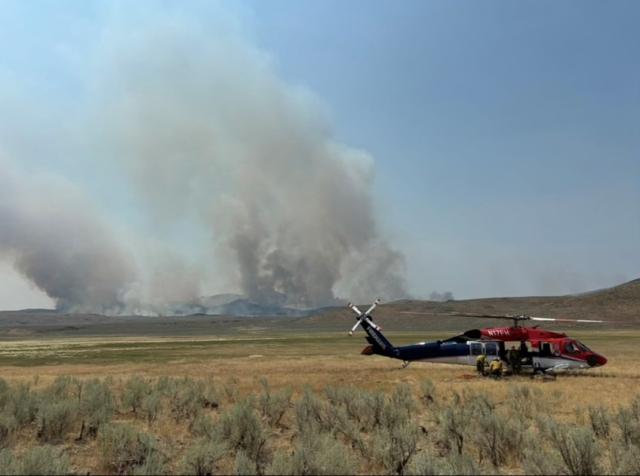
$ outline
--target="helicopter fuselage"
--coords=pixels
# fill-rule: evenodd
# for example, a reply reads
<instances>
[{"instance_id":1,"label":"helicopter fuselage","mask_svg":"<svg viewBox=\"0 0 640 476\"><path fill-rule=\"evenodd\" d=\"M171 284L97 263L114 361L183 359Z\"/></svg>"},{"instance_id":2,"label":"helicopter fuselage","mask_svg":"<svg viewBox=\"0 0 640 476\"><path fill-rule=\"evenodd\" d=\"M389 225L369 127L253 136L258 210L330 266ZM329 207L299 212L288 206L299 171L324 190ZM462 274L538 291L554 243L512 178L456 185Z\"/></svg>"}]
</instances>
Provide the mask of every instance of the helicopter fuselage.
<instances>
[{"instance_id":1,"label":"helicopter fuselage","mask_svg":"<svg viewBox=\"0 0 640 476\"><path fill-rule=\"evenodd\" d=\"M374 324L369 312L375 307L375 303L369 311L362 313L351 305L360 318L350 333L354 331L357 326L361 325L367 334L368 345L361 353L368 355L375 354L404 361L405 366L414 361L471 365L476 365L479 356L484 355L488 361L500 359L507 360L507 343L514 349L518 345L521 369L544 372L574 369L584 369L606 365L606 358L592 351L582 343L563 334L536 328L530 328L518 326L477 329L467 331L463 334L448 339L402 346L393 346L382 333L380 327Z\"/></svg>"},{"instance_id":2,"label":"helicopter fuselage","mask_svg":"<svg viewBox=\"0 0 640 476\"><path fill-rule=\"evenodd\" d=\"M393 348L392 352L380 353L374 344L364 349L363 354L379 354L409 362L414 362L418 361L427 362L457 364L475 366L479 355L486 355L488 362L499 358L506 359L505 340L463 340L464 336L459 336L450 340L443 341L425 342ZM538 341L530 341L532 345L530 350L522 341L517 342L521 353L523 370L540 371L578 369L584 369L605 365L605 358L587 349L584 345L570 338L550 338Z\"/></svg>"}]
</instances>

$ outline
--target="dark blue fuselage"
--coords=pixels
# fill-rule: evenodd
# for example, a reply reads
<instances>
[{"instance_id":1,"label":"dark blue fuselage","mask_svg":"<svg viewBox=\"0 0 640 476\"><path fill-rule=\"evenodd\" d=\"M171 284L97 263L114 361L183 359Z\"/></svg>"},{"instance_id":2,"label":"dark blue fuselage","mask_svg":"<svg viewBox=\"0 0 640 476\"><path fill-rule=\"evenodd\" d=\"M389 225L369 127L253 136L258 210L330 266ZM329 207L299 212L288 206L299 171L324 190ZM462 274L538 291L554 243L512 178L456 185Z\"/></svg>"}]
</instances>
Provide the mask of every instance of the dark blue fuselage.
<instances>
[{"instance_id":1,"label":"dark blue fuselage","mask_svg":"<svg viewBox=\"0 0 640 476\"><path fill-rule=\"evenodd\" d=\"M447 358L469 356L469 347L467 343L447 342L435 342L396 347L393 357L407 361L427 359Z\"/></svg>"}]
</instances>

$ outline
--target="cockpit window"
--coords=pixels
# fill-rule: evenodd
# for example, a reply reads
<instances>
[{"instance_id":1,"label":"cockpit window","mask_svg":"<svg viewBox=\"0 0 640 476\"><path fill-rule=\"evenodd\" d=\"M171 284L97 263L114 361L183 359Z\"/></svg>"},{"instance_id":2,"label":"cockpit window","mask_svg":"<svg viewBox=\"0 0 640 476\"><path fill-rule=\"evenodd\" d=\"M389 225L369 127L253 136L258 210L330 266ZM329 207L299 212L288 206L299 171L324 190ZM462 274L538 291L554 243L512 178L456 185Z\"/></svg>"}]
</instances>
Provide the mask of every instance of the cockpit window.
<instances>
[{"instance_id":1,"label":"cockpit window","mask_svg":"<svg viewBox=\"0 0 640 476\"><path fill-rule=\"evenodd\" d=\"M586 346L578 341L570 341L565 344L565 350L566 352L571 354L583 352L591 352Z\"/></svg>"},{"instance_id":2,"label":"cockpit window","mask_svg":"<svg viewBox=\"0 0 640 476\"><path fill-rule=\"evenodd\" d=\"M574 342L567 342L565 346L565 351L570 354L577 353L579 352L578 348L575 344Z\"/></svg>"},{"instance_id":3,"label":"cockpit window","mask_svg":"<svg viewBox=\"0 0 640 476\"><path fill-rule=\"evenodd\" d=\"M575 343L579 350L583 352L591 352L591 350L585 345L578 341L575 341Z\"/></svg>"}]
</instances>

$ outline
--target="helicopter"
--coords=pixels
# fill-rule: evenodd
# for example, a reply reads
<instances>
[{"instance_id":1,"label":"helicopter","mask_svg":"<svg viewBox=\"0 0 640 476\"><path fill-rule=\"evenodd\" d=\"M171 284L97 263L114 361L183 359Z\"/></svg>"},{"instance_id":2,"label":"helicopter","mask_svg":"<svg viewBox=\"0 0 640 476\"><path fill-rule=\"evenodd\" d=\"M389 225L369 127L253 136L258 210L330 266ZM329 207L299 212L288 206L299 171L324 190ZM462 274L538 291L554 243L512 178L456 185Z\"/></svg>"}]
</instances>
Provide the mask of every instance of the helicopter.
<instances>
[{"instance_id":1,"label":"helicopter","mask_svg":"<svg viewBox=\"0 0 640 476\"><path fill-rule=\"evenodd\" d=\"M509 342L520 343L521 366L523 371L552 375L559 371L585 369L603 366L608 360L603 356L594 352L578 340L569 337L565 334L521 325L525 321L600 323L607 321L583 319L561 319L522 315L500 315L461 313L453 313L447 315L512 320L512 326L468 330L462 334L447 339L402 346L395 346L383 335L379 326L374 323L371 314L380 302L378 298L365 313L361 312L352 302L347 305L356 315L357 322L349 332L351 336L360 325L367 334L368 345L360 352L365 355L379 355L404 361L403 368L415 361L469 365L475 366L479 355L485 355L488 361L499 359L505 360L506 355L505 344ZM403 312L407 314L426 314L428 313Z\"/></svg>"}]
</instances>

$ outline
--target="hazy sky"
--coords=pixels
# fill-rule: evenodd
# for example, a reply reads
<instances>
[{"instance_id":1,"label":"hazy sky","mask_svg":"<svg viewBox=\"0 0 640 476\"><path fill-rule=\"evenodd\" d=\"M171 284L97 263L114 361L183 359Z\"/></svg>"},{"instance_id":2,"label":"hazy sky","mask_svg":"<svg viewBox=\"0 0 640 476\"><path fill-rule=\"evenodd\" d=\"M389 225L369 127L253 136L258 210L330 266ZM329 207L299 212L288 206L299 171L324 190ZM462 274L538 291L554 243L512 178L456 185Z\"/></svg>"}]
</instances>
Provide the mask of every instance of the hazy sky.
<instances>
[{"instance_id":1,"label":"hazy sky","mask_svg":"<svg viewBox=\"0 0 640 476\"><path fill-rule=\"evenodd\" d=\"M640 3L633 1L502 1L263 1L215 4L208 2L168 2L0 1L0 149L31 169L58 174L80 185L120 227L144 229L150 226L132 205L128 193L107 170L96 170L91 160L75 160L65 139L64 113L91 101L92 79L87 77L107 24L113 20L173 14L188 18L206 30L231 21L255 47L267 53L277 74L285 81L310 91L325 110L335 137L342 143L367 151L375 161L374 196L377 216L389 241L406 256L409 292L421 298L433 291L450 291L458 298L503 295L555 294L584 291L640 277L640 28ZM49 299L16 274L7 262L0 262L0 309L47 305ZM190 241L203 239L186 225L169 237L188 253Z\"/></svg>"}]
</instances>

